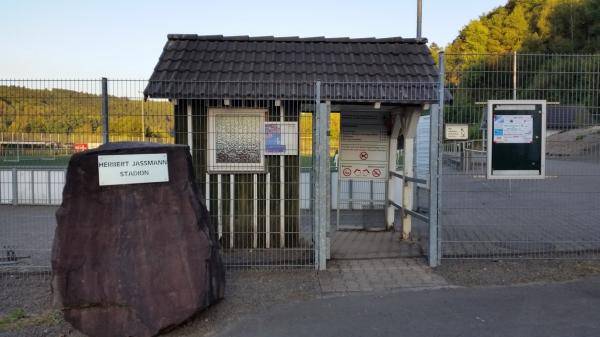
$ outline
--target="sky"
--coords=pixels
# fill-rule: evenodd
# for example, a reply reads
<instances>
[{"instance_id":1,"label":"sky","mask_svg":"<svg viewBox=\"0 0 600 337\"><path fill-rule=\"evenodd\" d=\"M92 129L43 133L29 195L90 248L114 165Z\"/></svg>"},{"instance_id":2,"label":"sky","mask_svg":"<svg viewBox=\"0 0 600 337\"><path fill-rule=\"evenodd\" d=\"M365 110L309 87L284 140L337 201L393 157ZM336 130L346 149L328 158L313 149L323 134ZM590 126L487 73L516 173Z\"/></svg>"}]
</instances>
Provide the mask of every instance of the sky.
<instances>
[{"instance_id":1,"label":"sky","mask_svg":"<svg viewBox=\"0 0 600 337\"><path fill-rule=\"evenodd\" d=\"M206 35L294 36L359 37L389 37L393 36L412 37L416 36L416 0L302 0L298 1L250 0L105 0L101 1L91 0L2 0L0 15L0 79L95 79L101 77L116 79L148 79L155 65L169 33L180 33ZM455 38L459 30L471 20L498 6L503 5L508 0L423 0L423 37L444 46Z\"/></svg>"}]
</instances>

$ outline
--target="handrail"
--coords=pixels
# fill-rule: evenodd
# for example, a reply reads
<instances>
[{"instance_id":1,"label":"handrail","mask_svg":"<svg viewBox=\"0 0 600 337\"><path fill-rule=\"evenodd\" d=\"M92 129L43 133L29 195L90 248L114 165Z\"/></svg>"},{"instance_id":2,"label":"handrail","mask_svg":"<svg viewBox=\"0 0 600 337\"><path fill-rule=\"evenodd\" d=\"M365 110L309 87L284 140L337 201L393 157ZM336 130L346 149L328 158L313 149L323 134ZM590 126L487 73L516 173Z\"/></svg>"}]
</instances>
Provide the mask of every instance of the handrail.
<instances>
[{"instance_id":1,"label":"handrail","mask_svg":"<svg viewBox=\"0 0 600 337\"><path fill-rule=\"evenodd\" d=\"M390 200L388 200L389 204L395 207L403 212L407 213L414 217L419 219L425 222L428 222L430 218L422 214L412 210L403 208L402 206Z\"/></svg>"},{"instance_id":2,"label":"handrail","mask_svg":"<svg viewBox=\"0 0 600 337\"><path fill-rule=\"evenodd\" d=\"M390 173L390 175L394 176L406 181L414 182L422 184L427 184L428 182L427 180L419 178L409 177L401 174L395 171L389 171Z\"/></svg>"}]
</instances>

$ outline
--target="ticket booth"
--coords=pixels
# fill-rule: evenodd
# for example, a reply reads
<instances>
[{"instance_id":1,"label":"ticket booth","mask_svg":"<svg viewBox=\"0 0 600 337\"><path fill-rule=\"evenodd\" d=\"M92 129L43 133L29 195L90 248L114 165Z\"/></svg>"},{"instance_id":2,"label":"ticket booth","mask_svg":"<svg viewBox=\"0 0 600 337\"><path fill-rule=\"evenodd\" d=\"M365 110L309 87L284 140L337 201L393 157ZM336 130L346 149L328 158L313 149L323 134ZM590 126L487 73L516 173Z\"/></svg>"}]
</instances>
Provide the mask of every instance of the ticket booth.
<instances>
[{"instance_id":1,"label":"ticket booth","mask_svg":"<svg viewBox=\"0 0 600 337\"><path fill-rule=\"evenodd\" d=\"M169 100L174 107L175 142L190 145L196 177L214 221L218 226L226 262L243 265L290 265L310 263L314 258L317 230L326 226L332 235L339 228L396 235L394 241L411 240L413 180L413 148L418 118L425 108L438 100L438 72L425 39L385 38L377 39L222 36L170 35L144 93L148 98ZM323 103L331 113L340 113L340 134L339 149L330 153L332 165L326 184L328 212L320 219L315 218L314 192L321 187L314 183L315 164L311 140L315 135L315 113ZM402 158L404 171L396 171L398 137L403 137L406 150ZM303 115L314 123L307 127L303 124Z\"/></svg>"}]
</instances>

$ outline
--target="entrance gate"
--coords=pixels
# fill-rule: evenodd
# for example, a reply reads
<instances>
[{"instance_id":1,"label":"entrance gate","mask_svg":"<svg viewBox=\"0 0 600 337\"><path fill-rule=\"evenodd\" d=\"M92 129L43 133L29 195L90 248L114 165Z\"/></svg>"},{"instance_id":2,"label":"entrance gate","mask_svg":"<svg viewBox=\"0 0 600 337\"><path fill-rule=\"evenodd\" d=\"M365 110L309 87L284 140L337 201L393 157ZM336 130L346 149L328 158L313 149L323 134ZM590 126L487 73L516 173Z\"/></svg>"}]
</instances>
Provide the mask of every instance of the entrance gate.
<instances>
[{"instance_id":1,"label":"entrance gate","mask_svg":"<svg viewBox=\"0 0 600 337\"><path fill-rule=\"evenodd\" d=\"M386 106L377 101L367 108L364 104L332 103L320 96L321 87L327 87L327 83L317 83L316 110L313 125L313 168L312 172L313 220L315 226L316 260L317 268L325 269L327 259L383 258L424 255L423 247L437 247L426 242L430 237L429 216L418 209L415 196L417 185L428 186L428 179L416 179L414 169L414 147L418 120L424 109L430 107L431 96L422 101L412 101L408 104L396 97L387 97L391 102ZM328 136L331 132L329 122L332 111L340 114L341 131L339 150L331 161ZM359 132L346 132L345 127L352 128L352 123L348 123L344 118L354 118L360 122L355 124ZM430 84L427 89L434 92L437 99L439 93L435 84ZM372 130L368 123L375 123Z\"/></svg>"}]
</instances>

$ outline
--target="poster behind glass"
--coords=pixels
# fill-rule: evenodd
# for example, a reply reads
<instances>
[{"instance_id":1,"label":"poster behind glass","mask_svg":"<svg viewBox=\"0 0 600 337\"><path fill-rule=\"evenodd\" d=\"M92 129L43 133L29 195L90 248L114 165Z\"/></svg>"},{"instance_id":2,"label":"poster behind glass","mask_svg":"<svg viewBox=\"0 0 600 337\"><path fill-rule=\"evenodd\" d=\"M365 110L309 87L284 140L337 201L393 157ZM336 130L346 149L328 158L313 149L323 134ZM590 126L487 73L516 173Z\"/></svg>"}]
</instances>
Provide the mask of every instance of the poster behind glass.
<instances>
[{"instance_id":1,"label":"poster behind glass","mask_svg":"<svg viewBox=\"0 0 600 337\"><path fill-rule=\"evenodd\" d=\"M265 110L258 109L214 108L209 110L208 159L208 170L211 172L250 172L264 171L264 122Z\"/></svg>"}]
</instances>

